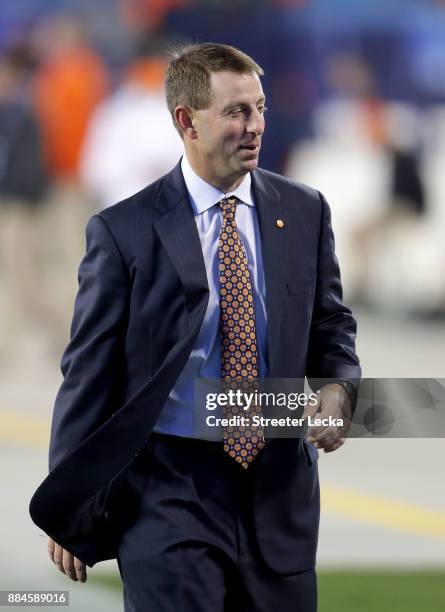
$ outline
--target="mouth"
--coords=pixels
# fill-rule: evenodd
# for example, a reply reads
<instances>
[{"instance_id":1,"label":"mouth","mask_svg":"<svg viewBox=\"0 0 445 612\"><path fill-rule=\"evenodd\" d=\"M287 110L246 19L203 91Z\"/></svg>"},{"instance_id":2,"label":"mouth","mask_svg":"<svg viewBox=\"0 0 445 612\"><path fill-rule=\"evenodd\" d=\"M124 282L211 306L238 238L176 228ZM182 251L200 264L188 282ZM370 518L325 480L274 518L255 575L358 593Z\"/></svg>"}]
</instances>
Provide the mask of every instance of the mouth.
<instances>
[{"instance_id":1,"label":"mouth","mask_svg":"<svg viewBox=\"0 0 445 612\"><path fill-rule=\"evenodd\" d=\"M255 153L259 151L259 145L250 144L248 145L243 145L239 147L240 150L244 150L249 151L253 153Z\"/></svg>"}]
</instances>

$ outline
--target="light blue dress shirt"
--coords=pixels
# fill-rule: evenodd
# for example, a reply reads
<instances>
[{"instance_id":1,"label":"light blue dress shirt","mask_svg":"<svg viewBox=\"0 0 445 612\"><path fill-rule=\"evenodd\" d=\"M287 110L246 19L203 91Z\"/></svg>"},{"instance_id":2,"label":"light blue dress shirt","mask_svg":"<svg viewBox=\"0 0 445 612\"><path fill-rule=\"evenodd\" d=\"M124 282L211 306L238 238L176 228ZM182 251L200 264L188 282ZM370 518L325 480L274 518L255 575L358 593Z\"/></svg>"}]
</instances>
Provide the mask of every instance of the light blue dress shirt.
<instances>
[{"instance_id":1,"label":"light blue dress shirt","mask_svg":"<svg viewBox=\"0 0 445 612\"><path fill-rule=\"evenodd\" d=\"M221 358L219 328L220 309L219 304L219 262L218 245L222 219L222 213L217 204L221 199L234 195L241 201L237 204L236 213L237 228L247 254L249 271L254 293L257 338L259 350L260 376L267 377L267 358L266 351L267 333L266 298L264 274L258 220L251 190L251 175L247 174L239 186L233 192L225 193L206 182L195 173L184 154L181 164L182 170L195 218L203 253L209 289L209 301L200 331L190 356L185 366L170 393L154 429L157 433L193 437L194 383L196 378L219 379L221 374Z\"/></svg>"}]
</instances>

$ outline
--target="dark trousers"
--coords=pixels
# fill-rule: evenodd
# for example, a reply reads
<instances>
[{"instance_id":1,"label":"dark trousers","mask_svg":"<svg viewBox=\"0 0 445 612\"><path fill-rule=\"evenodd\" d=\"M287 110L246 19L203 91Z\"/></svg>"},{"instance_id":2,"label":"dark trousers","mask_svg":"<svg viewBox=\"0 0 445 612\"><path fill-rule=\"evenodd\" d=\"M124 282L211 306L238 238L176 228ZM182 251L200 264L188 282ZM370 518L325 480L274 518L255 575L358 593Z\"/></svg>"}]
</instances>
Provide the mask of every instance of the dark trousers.
<instances>
[{"instance_id":1,"label":"dark trousers","mask_svg":"<svg viewBox=\"0 0 445 612\"><path fill-rule=\"evenodd\" d=\"M253 515L254 490L257 464L244 470L223 452L222 444L154 434L149 447L139 462L134 477L134 485L142 491L135 521L126 530L119 548L118 563L124 586L125 612L315 612L317 596L315 569L285 576L275 573L263 562L256 542Z\"/></svg>"}]
</instances>

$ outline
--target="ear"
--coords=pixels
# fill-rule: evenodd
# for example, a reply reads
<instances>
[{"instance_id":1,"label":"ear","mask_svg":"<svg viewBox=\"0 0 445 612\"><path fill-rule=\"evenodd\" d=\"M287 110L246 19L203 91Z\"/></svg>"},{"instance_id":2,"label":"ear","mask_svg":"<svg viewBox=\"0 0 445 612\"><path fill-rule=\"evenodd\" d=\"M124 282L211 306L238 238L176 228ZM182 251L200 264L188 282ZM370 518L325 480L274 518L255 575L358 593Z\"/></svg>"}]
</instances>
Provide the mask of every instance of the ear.
<instances>
[{"instance_id":1,"label":"ear","mask_svg":"<svg viewBox=\"0 0 445 612\"><path fill-rule=\"evenodd\" d=\"M193 140L197 138L197 133L194 127L194 123L193 110L189 107L183 106L179 106L175 108L174 114L175 120L177 124L180 128L184 135Z\"/></svg>"}]
</instances>

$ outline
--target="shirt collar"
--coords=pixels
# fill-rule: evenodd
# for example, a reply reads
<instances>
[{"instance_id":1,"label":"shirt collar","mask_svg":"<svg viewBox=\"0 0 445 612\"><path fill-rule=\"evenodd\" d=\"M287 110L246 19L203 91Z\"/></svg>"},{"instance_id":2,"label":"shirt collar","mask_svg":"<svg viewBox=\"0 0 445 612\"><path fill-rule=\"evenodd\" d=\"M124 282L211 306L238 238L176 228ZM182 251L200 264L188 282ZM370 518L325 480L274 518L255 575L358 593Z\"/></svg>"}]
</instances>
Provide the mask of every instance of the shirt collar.
<instances>
[{"instance_id":1,"label":"shirt collar","mask_svg":"<svg viewBox=\"0 0 445 612\"><path fill-rule=\"evenodd\" d=\"M200 214L209 209L222 199L231 196L236 196L241 202L250 206L255 206L251 194L251 178L250 173L247 173L238 187L231 192L225 193L202 179L192 168L188 160L186 155L183 155L181 162L181 168L189 195L190 195L192 206L195 214Z\"/></svg>"}]
</instances>

